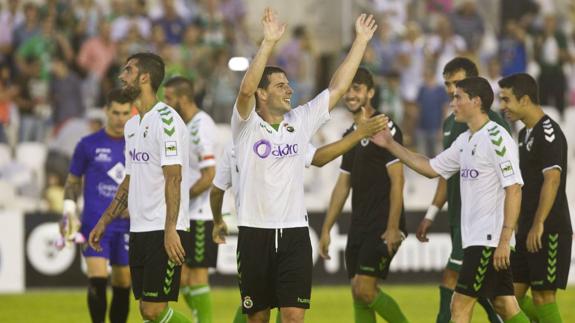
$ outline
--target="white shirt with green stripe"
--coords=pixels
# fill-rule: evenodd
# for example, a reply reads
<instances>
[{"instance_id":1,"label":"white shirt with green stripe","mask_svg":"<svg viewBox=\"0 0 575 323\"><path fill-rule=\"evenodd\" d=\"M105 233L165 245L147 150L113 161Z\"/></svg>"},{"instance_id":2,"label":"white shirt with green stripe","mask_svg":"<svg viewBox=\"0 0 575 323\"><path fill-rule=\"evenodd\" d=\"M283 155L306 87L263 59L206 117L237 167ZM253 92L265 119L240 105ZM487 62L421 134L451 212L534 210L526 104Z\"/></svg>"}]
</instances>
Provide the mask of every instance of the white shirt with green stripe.
<instances>
[{"instance_id":1,"label":"white shirt with green stripe","mask_svg":"<svg viewBox=\"0 0 575 323\"><path fill-rule=\"evenodd\" d=\"M190 169L189 176L189 180L190 188L201 176L201 170L207 167L215 166L216 162L214 150L214 146L217 140L217 128L212 118L205 111L198 111L188 123L187 126L190 139L189 143L190 147L189 165ZM189 210L189 216L191 220L212 220L212 215L209 200L210 190L208 189L195 198L190 199Z\"/></svg>"},{"instance_id":2,"label":"white shirt with green stripe","mask_svg":"<svg viewBox=\"0 0 575 323\"><path fill-rule=\"evenodd\" d=\"M177 230L186 230L189 226L188 210L189 200L188 167L186 167L189 159L189 136L184 122L174 109L162 102L158 102L154 107L145 114L143 118L138 115L133 116L126 124L124 130L126 145L126 172L130 177L128 204L130 216L130 232L144 232L164 230L166 215L165 190L165 181L162 167L172 165L182 165L182 181L180 187L180 203L177 226Z\"/></svg>"},{"instance_id":3,"label":"white shirt with green stripe","mask_svg":"<svg viewBox=\"0 0 575 323\"><path fill-rule=\"evenodd\" d=\"M468 130L460 135L449 148L430 161L431 167L446 180L458 171L460 175L461 197L462 204L461 215L462 244L464 248L471 246L484 246L497 247L503 225L504 215L505 187L515 184L524 185L519 167L518 150L512 138L504 128L493 121L490 121L479 130L473 134Z\"/></svg>"}]
</instances>

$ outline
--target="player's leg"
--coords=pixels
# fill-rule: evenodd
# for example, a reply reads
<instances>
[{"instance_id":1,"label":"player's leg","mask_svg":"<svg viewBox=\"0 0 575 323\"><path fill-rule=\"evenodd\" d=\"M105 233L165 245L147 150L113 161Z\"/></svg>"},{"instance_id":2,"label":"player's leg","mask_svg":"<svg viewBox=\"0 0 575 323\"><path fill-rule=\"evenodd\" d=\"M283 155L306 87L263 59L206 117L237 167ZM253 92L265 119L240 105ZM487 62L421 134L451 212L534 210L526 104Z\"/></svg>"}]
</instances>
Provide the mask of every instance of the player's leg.
<instances>
[{"instance_id":1,"label":"player's leg","mask_svg":"<svg viewBox=\"0 0 575 323\"><path fill-rule=\"evenodd\" d=\"M352 292L354 315L354 322L369 323L376 323L375 311L368 306L370 305L353 297L353 280L356 275L356 270L359 268L358 263L359 252L363 242L365 239L365 235L359 234L351 230L348 236L345 253L346 270L352 286Z\"/></svg>"},{"instance_id":2,"label":"player's leg","mask_svg":"<svg viewBox=\"0 0 575 323\"><path fill-rule=\"evenodd\" d=\"M282 323L299 323L304 321L305 310L310 308L312 267L312 250L308 227L299 227L280 230L276 230L277 248L275 252L275 273L276 271L274 292L277 298L277 304L280 309Z\"/></svg>"},{"instance_id":3,"label":"player's leg","mask_svg":"<svg viewBox=\"0 0 575 323\"><path fill-rule=\"evenodd\" d=\"M527 293L530 287L530 274L528 258L528 254L525 245L526 238L517 235L515 248L512 252L510 258L514 284L514 294L521 309L531 320L536 321L537 317L535 306L532 299Z\"/></svg>"},{"instance_id":4,"label":"player's leg","mask_svg":"<svg viewBox=\"0 0 575 323\"><path fill-rule=\"evenodd\" d=\"M130 291L131 281L130 270L128 266L129 248L128 244L129 240L129 233L123 232L116 232L112 241L112 245L110 257L110 262L112 266L111 283L113 293L112 294L112 300L110 305L109 318L111 323L125 323L128 317L130 300Z\"/></svg>"},{"instance_id":5,"label":"player's leg","mask_svg":"<svg viewBox=\"0 0 575 323\"><path fill-rule=\"evenodd\" d=\"M457 284L459 273L463 259L463 254L461 242L460 228L456 226L450 226L450 236L452 244L452 250L446 267L443 272L441 284L439 288L440 294L440 300L439 311L435 321L438 323L448 323L451 317L451 311L450 309L453 293Z\"/></svg>"},{"instance_id":6,"label":"player's leg","mask_svg":"<svg viewBox=\"0 0 575 323\"><path fill-rule=\"evenodd\" d=\"M501 317L505 323L527 323L531 322L530 320L520 308L514 295L507 295L503 296L499 296L495 297L494 302L495 307Z\"/></svg>"},{"instance_id":7,"label":"player's leg","mask_svg":"<svg viewBox=\"0 0 575 323\"><path fill-rule=\"evenodd\" d=\"M456 292L455 291L452 298L451 307L451 317L450 322L459 323L466 323L471 322L472 315L474 306L476 302L476 298Z\"/></svg>"},{"instance_id":8,"label":"player's leg","mask_svg":"<svg viewBox=\"0 0 575 323\"><path fill-rule=\"evenodd\" d=\"M88 306L92 322L104 322L105 320L107 308L107 300L106 291L108 278L107 265L108 260L107 258L90 255L92 256L86 256L87 272L89 283L87 297ZM83 253L87 255L87 252Z\"/></svg>"}]
</instances>

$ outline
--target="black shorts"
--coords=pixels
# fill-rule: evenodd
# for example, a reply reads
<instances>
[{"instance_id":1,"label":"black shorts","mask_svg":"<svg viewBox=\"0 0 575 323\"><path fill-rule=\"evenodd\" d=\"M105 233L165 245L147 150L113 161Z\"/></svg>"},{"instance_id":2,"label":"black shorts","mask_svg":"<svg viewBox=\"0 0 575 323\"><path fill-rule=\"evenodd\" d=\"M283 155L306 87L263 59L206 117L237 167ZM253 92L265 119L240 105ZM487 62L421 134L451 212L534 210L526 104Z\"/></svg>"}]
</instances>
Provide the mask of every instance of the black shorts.
<instances>
[{"instance_id":1,"label":"black shorts","mask_svg":"<svg viewBox=\"0 0 575 323\"><path fill-rule=\"evenodd\" d=\"M312 271L312 251L308 228L304 227L280 229L267 229L247 227L239 227L237 254L238 280L240 289L243 313L248 314L275 307L297 307L306 309L310 307Z\"/></svg>"},{"instance_id":2,"label":"black shorts","mask_svg":"<svg viewBox=\"0 0 575 323\"><path fill-rule=\"evenodd\" d=\"M129 263L132 283L132 287L135 298L150 302L158 302L177 301L179 292L181 267L170 261L164 247L164 231L151 231L149 232L131 232L129 244ZM188 233L184 231L178 231L181 241L188 239ZM190 250L185 250L188 255Z\"/></svg>"},{"instance_id":3,"label":"black shorts","mask_svg":"<svg viewBox=\"0 0 575 323\"><path fill-rule=\"evenodd\" d=\"M213 221L191 220L190 223L190 234L187 242L192 253L186 257L186 265L191 268L215 268L217 264L218 245L213 241L212 237Z\"/></svg>"},{"instance_id":4,"label":"black shorts","mask_svg":"<svg viewBox=\"0 0 575 323\"><path fill-rule=\"evenodd\" d=\"M493 258L495 251L495 247L477 246L471 246L464 249L463 262L455 291L461 294L476 298L480 297L493 298L500 296L513 296L514 292L511 268L504 270L496 271L493 265Z\"/></svg>"},{"instance_id":5,"label":"black shorts","mask_svg":"<svg viewBox=\"0 0 575 323\"><path fill-rule=\"evenodd\" d=\"M516 249L511 256L511 260L514 282L528 284L534 290L553 290L566 288L569 274L571 260L572 238L572 234L552 234L546 233L542 235L542 249L535 253L528 252L526 248L526 236L516 236Z\"/></svg>"},{"instance_id":6,"label":"black shorts","mask_svg":"<svg viewBox=\"0 0 575 323\"><path fill-rule=\"evenodd\" d=\"M381 238L382 232L377 231L373 232L368 232L352 231L349 233L345 252L345 257L346 267L349 279L353 278L356 274L370 276L385 279L388 274L391 261L395 254L390 255L387 250L387 246Z\"/></svg>"}]
</instances>

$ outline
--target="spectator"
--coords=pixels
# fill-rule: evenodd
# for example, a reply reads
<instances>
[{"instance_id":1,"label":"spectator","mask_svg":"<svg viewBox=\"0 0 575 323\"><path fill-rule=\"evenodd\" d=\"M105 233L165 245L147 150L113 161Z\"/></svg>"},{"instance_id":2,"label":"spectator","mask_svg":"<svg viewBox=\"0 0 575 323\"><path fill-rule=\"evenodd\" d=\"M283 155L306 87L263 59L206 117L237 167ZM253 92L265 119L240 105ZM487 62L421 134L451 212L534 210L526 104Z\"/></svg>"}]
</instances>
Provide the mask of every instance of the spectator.
<instances>
[{"instance_id":1,"label":"spectator","mask_svg":"<svg viewBox=\"0 0 575 323\"><path fill-rule=\"evenodd\" d=\"M439 84L435 76L433 68L429 67L424 70L424 82L419 91L417 98L419 123L416 131L417 137L418 151L430 157L435 156L437 152L441 150L439 144L441 141L441 127L443 119L446 114L449 101L449 97L445 90L443 85Z\"/></svg>"},{"instance_id":2,"label":"spectator","mask_svg":"<svg viewBox=\"0 0 575 323\"><path fill-rule=\"evenodd\" d=\"M13 44L13 35L17 27L24 22L24 17L21 11L19 11L19 0L9 0L7 8L1 8L0 13L0 30L0 66L4 65L7 66L12 66L13 62L12 60ZM10 71L14 73L14 70Z\"/></svg>"},{"instance_id":3,"label":"spectator","mask_svg":"<svg viewBox=\"0 0 575 323\"><path fill-rule=\"evenodd\" d=\"M398 61L398 66L401 73L401 80L402 98L408 102L415 102L419 88L421 86L422 82L423 69L425 61L425 39L421 32L419 25L415 22L409 22L406 27L406 31L400 46Z\"/></svg>"},{"instance_id":4,"label":"spectator","mask_svg":"<svg viewBox=\"0 0 575 323\"><path fill-rule=\"evenodd\" d=\"M488 62L486 73L486 78L490 85L492 89L494 94L494 98L491 110L502 114L502 117L505 118L505 116L501 113L499 96L500 88L497 82L502 78L501 73L501 65L499 61L498 57L492 57Z\"/></svg>"},{"instance_id":5,"label":"spectator","mask_svg":"<svg viewBox=\"0 0 575 323\"><path fill-rule=\"evenodd\" d=\"M75 17L77 21L85 23L86 36L93 37L97 36L100 31L101 33L101 22L104 20L102 19L104 15L102 8L97 5L94 0L79 0L73 9Z\"/></svg>"},{"instance_id":6,"label":"spectator","mask_svg":"<svg viewBox=\"0 0 575 323\"><path fill-rule=\"evenodd\" d=\"M22 73L17 77L16 82L17 95L15 101L19 114L19 119L18 142L35 141L41 141L45 136L45 122L48 116L49 111L48 102L48 80L41 77L41 64L39 60L35 58L29 58L27 64L29 67L29 73Z\"/></svg>"},{"instance_id":7,"label":"spectator","mask_svg":"<svg viewBox=\"0 0 575 323\"><path fill-rule=\"evenodd\" d=\"M4 144L9 142L8 138L6 134L6 130L11 120L11 113L15 110L14 103L15 89L10 85L9 81L10 77L9 73L9 69L5 66L0 65L0 143Z\"/></svg>"},{"instance_id":8,"label":"spectator","mask_svg":"<svg viewBox=\"0 0 575 323\"><path fill-rule=\"evenodd\" d=\"M448 61L457 56L463 55L467 51L465 40L460 36L454 33L450 21L444 16L440 16L437 21L435 34L431 35L428 39L426 47L426 52L430 55L429 60L437 66L436 77L440 81L442 78L442 66L445 66Z\"/></svg>"},{"instance_id":9,"label":"spectator","mask_svg":"<svg viewBox=\"0 0 575 323\"><path fill-rule=\"evenodd\" d=\"M114 4L115 10L119 10L116 19L112 21L111 32L111 37L113 41L117 41L122 40L127 37L130 32L134 32L137 33L139 38L146 39L150 36L151 30L151 23L149 17L139 15L142 6L145 6L145 2L140 4L141 1L135 1L123 1Z\"/></svg>"},{"instance_id":10,"label":"spectator","mask_svg":"<svg viewBox=\"0 0 575 323\"><path fill-rule=\"evenodd\" d=\"M236 97L240 80L237 74L228 68L228 62L231 57L227 49L223 48L215 51L213 55L214 64L212 72L207 84L206 91L206 95L203 102L203 109L213 118L216 123L230 123L232 111Z\"/></svg>"},{"instance_id":11,"label":"spectator","mask_svg":"<svg viewBox=\"0 0 575 323\"><path fill-rule=\"evenodd\" d=\"M40 32L40 25L38 17L38 7L33 3L26 3L23 10L24 12L24 21L19 24L14 31L12 45L14 49L17 49L20 45L24 43L30 38Z\"/></svg>"},{"instance_id":12,"label":"spectator","mask_svg":"<svg viewBox=\"0 0 575 323\"><path fill-rule=\"evenodd\" d=\"M159 19L154 22L154 25L159 26L163 29L163 32L167 43L174 45L179 44L182 42L183 37L186 25L185 21L179 16L176 10L173 0L162 0L163 10L163 15Z\"/></svg>"},{"instance_id":13,"label":"spectator","mask_svg":"<svg viewBox=\"0 0 575 323\"><path fill-rule=\"evenodd\" d=\"M475 54L478 49L485 31L483 19L478 12L475 3L469 0L466 0L454 11L450 17L451 24L456 33L462 37L465 41L467 50Z\"/></svg>"},{"instance_id":14,"label":"spectator","mask_svg":"<svg viewBox=\"0 0 575 323\"><path fill-rule=\"evenodd\" d=\"M85 107L83 101L81 85L81 80L77 74L69 67L65 59L60 56L54 56L52 60L52 77L50 81L50 86L49 95L52 108L52 119L54 127L54 133L57 134L66 121L72 118L83 118L85 111Z\"/></svg>"},{"instance_id":15,"label":"spectator","mask_svg":"<svg viewBox=\"0 0 575 323\"><path fill-rule=\"evenodd\" d=\"M224 17L219 8L219 0L205 0L200 3L201 7L200 8L199 20L204 30L204 42L213 47L217 47L225 45Z\"/></svg>"},{"instance_id":16,"label":"spectator","mask_svg":"<svg viewBox=\"0 0 575 323\"><path fill-rule=\"evenodd\" d=\"M397 57L400 51L400 43L386 19L380 19L378 25L377 33L370 43L376 56L378 68L373 70L376 74L385 75L397 68Z\"/></svg>"},{"instance_id":17,"label":"spectator","mask_svg":"<svg viewBox=\"0 0 575 323\"><path fill-rule=\"evenodd\" d=\"M501 63L501 73L503 77L518 73L523 73L527 71L527 66L529 59L529 48L531 48L531 42L529 36L521 26L515 20L508 20L505 26L499 42L499 59Z\"/></svg>"},{"instance_id":18,"label":"spectator","mask_svg":"<svg viewBox=\"0 0 575 323\"><path fill-rule=\"evenodd\" d=\"M400 74L396 71L393 70L384 75L384 80L381 84L379 90L379 102L377 110L389 116L396 123L403 126L400 128L404 129L404 111L403 102L401 97ZM404 138L405 136L405 130L404 132Z\"/></svg>"},{"instance_id":19,"label":"spectator","mask_svg":"<svg viewBox=\"0 0 575 323\"><path fill-rule=\"evenodd\" d=\"M567 39L564 33L557 27L556 18L552 15L547 15L544 20L543 30L535 36L534 47L534 55L536 60L540 67L540 73L538 78L540 101L541 105L554 106L562 116L566 104L565 101L567 86L566 77L563 70L563 64L568 60L567 43Z\"/></svg>"}]
</instances>

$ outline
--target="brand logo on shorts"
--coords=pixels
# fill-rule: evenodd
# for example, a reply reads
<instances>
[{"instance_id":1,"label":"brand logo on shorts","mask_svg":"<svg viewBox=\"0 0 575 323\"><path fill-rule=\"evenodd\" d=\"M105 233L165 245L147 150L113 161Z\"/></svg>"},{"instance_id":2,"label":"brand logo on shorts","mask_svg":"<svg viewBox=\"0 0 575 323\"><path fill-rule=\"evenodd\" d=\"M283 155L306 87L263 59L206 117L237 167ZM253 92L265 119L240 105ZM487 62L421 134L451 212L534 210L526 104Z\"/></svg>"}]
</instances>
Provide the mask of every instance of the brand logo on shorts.
<instances>
[{"instance_id":1,"label":"brand logo on shorts","mask_svg":"<svg viewBox=\"0 0 575 323\"><path fill-rule=\"evenodd\" d=\"M243 303L243 307L247 309L249 309L253 307L253 302L249 296L245 296L247 297L244 297Z\"/></svg>"},{"instance_id":2,"label":"brand logo on shorts","mask_svg":"<svg viewBox=\"0 0 575 323\"><path fill-rule=\"evenodd\" d=\"M256 155L263 159L267 158L270 154L276 158L290 157L293 156L298 155L299 147L298 149L298 144L291 144L273 145L267 140L263 139L256 142L253 146L253 150Z\"/></svg>"},{"instance_id":3,"label":"brand logo on shorts","mask_svg":"<svg viewBox=\"0 0 575 323\"><path fill-rule=\"evenodd\" d=\"M302 298L298 297L297 300L298 303L309 304L310 304L310 299Z\"/></svg>"},{"instance_id":4,"label":"brand logo on shorts","mask_svg":"<svg viewBox=\"0 0 575 323\"><path fill-rule=\"evenodd\" d=\"M476 179L479 175L479 174L478 170L474 169L461 169L460 172L460 177L466 179L470 178L471 179Z\"/></svg>"},{"instance_id":5,"label":"brand logo on shorts","mask_svg":"<svg viewBox=\"0 0 575 323\"><path fill-rule=\"evenodd\" d=\"M144 296L149 297L158 297L158 292L148 292L144 291L143 294Z\"/></svg>"},{"instance_id":6,"label":"brand logo on shorts","mask_svg":"<svg viewBox=\"0 0 575 323\"><path fill-rule=\"evenodd\" d=\"M137 162L144 163L148 162L150 158L149 154L146 152L139 152L135 150L137 149L132 149L129 153L130 157L133 162Z\"/></svg>"}]
</instances>

